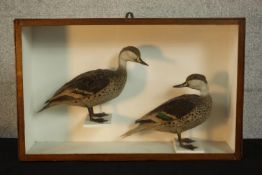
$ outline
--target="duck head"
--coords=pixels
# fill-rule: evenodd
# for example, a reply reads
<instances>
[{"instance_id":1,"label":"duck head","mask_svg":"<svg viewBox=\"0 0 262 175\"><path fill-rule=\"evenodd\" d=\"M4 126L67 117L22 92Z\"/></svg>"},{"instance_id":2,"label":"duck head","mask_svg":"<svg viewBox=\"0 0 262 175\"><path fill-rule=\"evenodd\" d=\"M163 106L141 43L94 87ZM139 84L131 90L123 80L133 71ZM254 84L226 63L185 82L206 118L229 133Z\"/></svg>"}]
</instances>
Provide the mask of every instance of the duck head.
<instances>
[{"instance_id":1,"label":"duck head","mask_svg":"<svg viewBox=\"0 0 262 175\"><path fill-rule=\"evenodd\" d=\"M187 77L185 82L181 84L173 86L175 88L188 87L194 89L199 90L203 95L208 93L208 83L205 76L201 74L192 74Z\"/></svg>"},{"instance_id":2,"label":"duck head","mask_svg":"<svg viewBox=\"0 0 262 175\"><path fill-rule=\"evenodd\" d=\"M139 63L143 65L149 66L148 65L148 64L141 59L141 54L138 48L137 48L133 46L128 46L124 48L120 51L119 57L121 61L127 61L125 62L129 61Z\"/></svg>"}]
</instances>

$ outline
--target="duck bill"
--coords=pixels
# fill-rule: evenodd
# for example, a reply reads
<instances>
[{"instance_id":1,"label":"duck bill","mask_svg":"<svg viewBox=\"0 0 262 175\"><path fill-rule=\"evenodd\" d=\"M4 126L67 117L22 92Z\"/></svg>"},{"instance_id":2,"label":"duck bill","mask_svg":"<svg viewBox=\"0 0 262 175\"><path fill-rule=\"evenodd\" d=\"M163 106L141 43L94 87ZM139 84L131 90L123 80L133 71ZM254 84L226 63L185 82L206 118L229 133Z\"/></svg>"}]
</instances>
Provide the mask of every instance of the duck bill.
<instances>
[{"instance_id":1,"label":"duck bill","mask_svg":"<svg viewBox=\"0 0 262 175\"><path fill-rule=\"evenodd\" d=\"M184 83L177 85L172 86L175 88L179 88L186 87L188 86L187 82L184 82Z\"/></svg>"},{"instance_id":2,"label":"duck bill","mask_svg":"<svg viewBox=\"0 0 262 175\"><path fill-rule=\"evenodd\" d=\"M143 65L150 66L140 58L138 62L139 63Z\"/></svg>"}]
</instances>

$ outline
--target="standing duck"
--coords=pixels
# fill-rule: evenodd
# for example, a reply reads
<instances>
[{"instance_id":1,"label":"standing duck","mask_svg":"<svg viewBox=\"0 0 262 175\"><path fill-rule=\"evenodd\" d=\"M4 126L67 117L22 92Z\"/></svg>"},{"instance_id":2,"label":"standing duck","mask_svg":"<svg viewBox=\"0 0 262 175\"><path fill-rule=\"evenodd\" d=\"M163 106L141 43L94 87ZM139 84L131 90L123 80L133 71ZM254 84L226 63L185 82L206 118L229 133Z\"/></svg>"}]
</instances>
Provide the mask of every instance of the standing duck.
<instances>
[{"instance_id":1,"label":"standing duck","mask_svg":"<svg viewBox=\"0 0 262 175\"><path fill-rule=\"evenodd\" d=\"M120 51L119 58L118 67L116 70L100 69L89 71L81 74L65 84L59 89L55 93L50 99L45 102L45 106L38 112L40 112L50 107L57 105L63 104L77 106L85 107L88 109L90 120L95 122L102 123L108 121L102 118L109 115L103 112L101 113L94 113L93 107L97 105L102 104L113 99L119 95L122 91L126 83L127 77L126 64L128 61L135 62L145 65L149 65L141 59L141 55L139 49L133 46L129 46L124 48Z\"/></svg>"},{"instance_id":2,"label":"standing duck","mask_svg":"<svg viewBox=\"0 0 262 175\"><path fill-rule=\"evenodd\" d=\"M193 128L201 124L209 117L212 106L212 99L209 93L208 88L208 84L206 79L204 75L198 74L191 74L186 80L183 84L172 86L176 88L187 87L198 90L200 91L200 95L191 94L187 94L173 98L164 103L145 115L141 118L134 122L139 125L125 133L122 137L126 137L139 132L146 130L156 130L166 132L177 133L178 139L180 146L186 149L193 150L198 147L191 144L194 140L187 138L181 139L181 133L185 131Z\"/></svg>"}]
</instances>

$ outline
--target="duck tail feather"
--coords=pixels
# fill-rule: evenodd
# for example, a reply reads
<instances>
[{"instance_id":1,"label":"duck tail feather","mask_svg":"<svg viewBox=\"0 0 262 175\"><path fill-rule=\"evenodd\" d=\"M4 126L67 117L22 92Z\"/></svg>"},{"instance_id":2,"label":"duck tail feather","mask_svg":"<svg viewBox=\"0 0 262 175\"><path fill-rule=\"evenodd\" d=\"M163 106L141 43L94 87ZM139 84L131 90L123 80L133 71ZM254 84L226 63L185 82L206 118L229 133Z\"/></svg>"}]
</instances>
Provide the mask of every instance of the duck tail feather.
<instances>
[{"instance_id":1,"label":"duck tail feather","mask_svg":"<svg viewBox=\"0 0 262 175\"><path fill-rule=\"evenodd\" d=\"M124 138L139 132L143 130L145 128L141 126L143 125L138 125L140 126L137 126L134 128L128 131L122 135L121 134L121 138Z\"/></svg>"},{"instance_id":2,"label":"duck tail feather","mask_svg":"<svg viewBox=\"0 0 262 175\"><path fill-rule=\"evenodd\" d=\"M140 124L134 128L128 131L122 135L121 134L121 138L124 138L132 135L142 131L151 129L155 127L156 126L158 125L154 123L154 124L152 123L150 124Z\"/></svg>"},{"instance_id":3,"label":"duck tail feather","mask_svg":"<svg viewBox=\"0 0 262 175\"><path fill-rule=\"evenodd\" d=\"M73 97L67 96L61 96L53 98L52 98L46 101L46 102L43 108L41 108L38 112L38 113L48 108L56 105L61 104L64 102L66 102L74 99Z\"/></svg>"},{"instance_id":4,"label":"duck tail feather","mask_svg":"<svg viewBox=\"0 0 262 175\"><path fill-rule=\"evenodd\" d=\"M51 107L50 103L48 103L44 105L37 113L39 113L50 107Z\"/></svg>"},{"instance_id":5,"label":"duck tail feather","mask_svg":"<svg viewBox=\"0 0 262 175\"><path fill-rule=\"evenodd\" d=\"M48 108L49 108L58 104L56 101L48 100L47 104L46 102L45 104L37 113L41 112Z\"/></svg>"}]
</instances>

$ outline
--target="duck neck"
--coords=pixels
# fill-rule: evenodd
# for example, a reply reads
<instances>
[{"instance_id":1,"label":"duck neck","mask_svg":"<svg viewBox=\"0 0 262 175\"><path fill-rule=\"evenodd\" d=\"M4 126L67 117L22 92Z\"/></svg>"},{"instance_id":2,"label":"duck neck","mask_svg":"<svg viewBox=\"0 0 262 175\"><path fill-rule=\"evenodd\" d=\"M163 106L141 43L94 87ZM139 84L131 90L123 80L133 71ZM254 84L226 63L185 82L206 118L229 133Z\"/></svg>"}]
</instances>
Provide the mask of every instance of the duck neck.
<instances>
[{"instance_id":1,"label":"duck neck","mask_svg":"<svg viewBox=\"0 0 262 175\"><path fill-rule=\"evenodd\" d=\"M206 86L200 89L200 96L204 97L209 95L209 91L208 86Z\"/></svg>"},{"instance_id":2,"label":"duck neck","mask_svg":"<svg viewBox=\"0 0 262 175\"><path fill-rule=\"evenodd\" d=\"M126 64L127 64L125 60L121 59L121 57L119 57L118 69L116 70L121 71L126 71Z\"/></svg>"}]
</instances>

